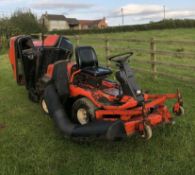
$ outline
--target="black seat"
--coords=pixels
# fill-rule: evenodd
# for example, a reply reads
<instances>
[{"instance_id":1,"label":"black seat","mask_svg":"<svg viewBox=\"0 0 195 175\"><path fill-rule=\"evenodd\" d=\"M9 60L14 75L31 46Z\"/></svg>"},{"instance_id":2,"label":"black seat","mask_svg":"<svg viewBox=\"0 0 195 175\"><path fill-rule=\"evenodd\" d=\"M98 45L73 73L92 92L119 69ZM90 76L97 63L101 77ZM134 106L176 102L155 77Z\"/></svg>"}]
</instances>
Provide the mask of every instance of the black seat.
<instances>
[{"instance_id":1,"label":"black seat","mask_svg":"<svg viewBox=\"0 0 195 175\"><path fill-rule=\"evenodd\" d=\"M82 47L78 47L75 49L76 57L77 64L79 69L83 70L81 71L83 72L96 77L105 76L110 74L113 72L110 69L102 67L99 67L97 57L94 48L93 48L89 46L80 46Z\"/></svg>"}]
</instances>

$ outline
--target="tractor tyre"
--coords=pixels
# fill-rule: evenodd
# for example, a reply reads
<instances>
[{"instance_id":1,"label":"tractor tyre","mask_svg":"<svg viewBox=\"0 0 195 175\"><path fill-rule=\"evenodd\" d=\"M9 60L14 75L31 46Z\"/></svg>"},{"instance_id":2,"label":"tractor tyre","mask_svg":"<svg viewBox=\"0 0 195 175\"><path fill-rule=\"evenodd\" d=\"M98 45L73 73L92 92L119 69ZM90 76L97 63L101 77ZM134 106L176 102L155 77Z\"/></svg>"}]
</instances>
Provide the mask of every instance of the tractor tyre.
<instances>
[{"instance_id":1,"label":"tractor tyre","mask_svg":"<svg viewBox=\"0 0 195 175\"><path fill-rule=\"evenodd\" d=\"M29 90L28 92L28 96L31 101L36 103L39 102L39 98L38 95L33 91L35 90Z\"/></svg>"},{"instance_id":2,"label":"tractor tyre","mask_svg":"<svg viewBox=\"0 0 195 175\"><path fill-rule=\"evenodd\" d=\"M84 97L82 98L81 98L75 101L72 107L72 120L76 123L83 125L88 123L94 120L95 120L96 116L95 118L95 112L97 109L97 107L88 99Z\"/></svg>"}]
</instances>

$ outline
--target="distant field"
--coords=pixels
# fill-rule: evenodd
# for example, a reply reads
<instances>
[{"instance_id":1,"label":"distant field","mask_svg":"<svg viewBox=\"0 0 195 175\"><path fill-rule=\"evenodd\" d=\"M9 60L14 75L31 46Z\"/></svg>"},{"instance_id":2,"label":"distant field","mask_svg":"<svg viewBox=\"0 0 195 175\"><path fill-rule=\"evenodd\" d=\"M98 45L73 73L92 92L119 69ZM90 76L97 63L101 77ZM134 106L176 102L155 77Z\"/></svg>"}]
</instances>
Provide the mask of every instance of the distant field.
<instances>
[{"instance_id":1,"label":"distant field","mask_svg":"<svg viewBox=\"0 0 195 175\"><path fill-rule=\"evenodd\" d=\"M149 141L144 141L136 135L121 142L95 141L90 143L80 144L74 142L69 139L65 139L59 132L54 125L52 120L43 114L38 104L34 104L28 100L26 90L22 87L18 87L13 79L11 68L7 55L0 55L0 125L4 124L5 128L0 129L0 175L67 175L77 174L84 175L143 175L195 175L195 107L195 88L192 83L190 88L184 83L164 77L159 77L155 82L149 74L138 74L137 78L142 88L157 93L175 92L176 88L179 87L183 94L186 113L184 117L177 119L175 126L161 126L154 129L153 138ZM191 29L182 29L180 30L168 30L111 34L107 37L142 38L146 38L157 37L161 39L195 40L195 30ZM181 73L192 74L194 77L194 71L190 70L178 70L174 68L167 68L158 67L165 71L169 71ZM194 59L177 59L173 61L180 61L187 64L195 65ZM102 64L104 64L104 53L102 49L97 49ZM88 39L84 39L83 44L92 45L96 46L97 42L94 41L90 43ZM134 58L138 57L141 59L150 59L144 54L136 54ZM178 47L168 46L161 45L160 49L170 49L174 50ZM189 47L183 46L184 50L188 50L195 51L194 46ZM85 38L102 36L104 35L83 35ZM138 45L133 44L132 47L149 47L149 45ZM133 66L146 66L132 62ZM169 57L165 59L171 62L174 58ZM117 43L111 43L114 45L124 45ZM164 59L162 56L158 59ZM170 107L171 102L167 104Z\"/></svg>"}]
</instances>

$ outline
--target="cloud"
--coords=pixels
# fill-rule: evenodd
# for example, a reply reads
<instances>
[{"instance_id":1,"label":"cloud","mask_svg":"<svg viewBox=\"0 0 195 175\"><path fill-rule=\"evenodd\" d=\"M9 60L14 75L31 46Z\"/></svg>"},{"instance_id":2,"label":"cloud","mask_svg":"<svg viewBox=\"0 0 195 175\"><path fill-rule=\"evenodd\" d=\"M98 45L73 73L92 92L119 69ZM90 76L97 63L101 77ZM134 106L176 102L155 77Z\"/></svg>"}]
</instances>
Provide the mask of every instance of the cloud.
<instances>
[{"instance_id":1,"label":"cloud","mask_svg":"<svg viewBox=\"0 0 195 175\"><path fill-rule=\"evenodd\" d=\"M88 9L93 7L95 5L88 3L67 3L63 1L59 0L55 1L51 0L43 0L45 1L34 2L30 4L31 8L40 10L38 9L44 10L42 9L48 10L46 9L51 10L64 9L73 10Z\"/></svg>"},{"instance_id":2,"label":"cloud","mask_svg":"<svg viewBox=\"0 0 195 175\"><path fill-rule=\"evenodd\" d=\"M126 5L121 7L114 10L109 13L107 17L109 21L115 21L113 20L119 21L120 24L120 20L122 13L121 9L123 9L123 14L126 22L133 24L138 23L145 23L151 21L155 21L162 20L164 17L164 10L163 5L151 4L128 4ZM194 18L195 16L195 11L194 9L190 9L186 10L187 9L180 10L182 9L172 9L166 8L165 14L167 19L171 18L175 19ZM119 17L118 19L116 18Z\"/></svg>"},{"instance_id":3,"label":"cloud","mask_svg":"<svg viewBox=\"0 0 195 175\"><path fill-rule=\"evenodd\" d=\"M168 19L172 18L173 19L178 19L191 18L195 17L195 11L193 10L168 10L167 12L166 10L166 15L165 17ZM160 20L164 17L164 15L163 13L157 13L155 14L150 14L143 16L135 16L134 19L136 19L138 21L147 20L151 21Z\"/></svg>"},{"instance_id":4,"label":"cloud","mask_svg":"<svg viewBox=\"0 0 195 175\"><path fill-rule=\"evenodd\" d=\"M193 10L181 10L179 11L168 11L167 13L167 17L170 18L181 18L190 17L194 17L195 15L195 11Z\"/></svg>"},{"instance_id":5,"label":"cloud","mask_svg":"<svg viewBox=\"0 0 195 175\"><path fill-rule=\"evenodd\" d=\"M0 0L0 2L5 3L12 3L21 2L23 0L15 0L14 2L11 0Z\"/></svg>"},{"instance_id":6,"label":"cloud","mask_svg":"<svg viewBox=\"0 0 195 175\"><path fill-rule=\"evenodd\" d=\"M144 4L129 4L125 6L124 6L113 11L110 16L116 16L121 15L121 9L123 10L123 14L126 15L142 15L149 14L158 13L163 11L163 6L159 5L151 4L152 5Z\"/></svg>"}]
</instances>

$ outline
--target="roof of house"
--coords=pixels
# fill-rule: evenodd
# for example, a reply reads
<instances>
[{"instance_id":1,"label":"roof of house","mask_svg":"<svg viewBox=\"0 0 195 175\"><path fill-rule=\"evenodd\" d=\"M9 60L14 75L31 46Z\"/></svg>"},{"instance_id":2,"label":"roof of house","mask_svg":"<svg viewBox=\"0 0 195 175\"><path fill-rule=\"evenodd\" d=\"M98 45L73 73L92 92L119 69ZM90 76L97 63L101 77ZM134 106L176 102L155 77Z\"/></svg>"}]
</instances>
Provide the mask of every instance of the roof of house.
<instances>
[{"instance_id":1,"label":"roof of house","mask_svg":"<svg viewBox=\"0 0 195 175\"><path fill-rule=\"evenodd\" d=\"M79 21L75 18L67 18L65 19L69 24L70 25L78 25L79 23Z\"/></svg>"},{"instance_id":2,"label":"roof of house","mask_svg":"<svg viewBox=\"0 0 195 175\"><path fill-rule=\"evenodd\" d=\"M97 20L79 20L79 23L82 25L86 25L91 26L92 25L96 25L103 20L101 19Z\"/></svg>"},{"instance_id":3,"label":"roof of house","mask_svg":"<svg viewBox=\"0 0 195 175\"><path fill-rule=\"evenodd\" d=\"M62 21L66 21L70 24L68 25L78 25L79 23L79 21L75 18L67 18L63 15L48 14L44 14L44 16L49 20Z\"/></svg>"},{"instance_id":4,"label":"roof of house","mask_svg":"<svg viewBox=\"0 0 195 175\"><path fill-rule=\"evenodd\" d=\"M66 19L64 15L60 15L50 14L47 14L43 15L47 18L49 19L47 20L50 20L63 21L61 20L65 21Z\"/></svg>"}]
</instances>

